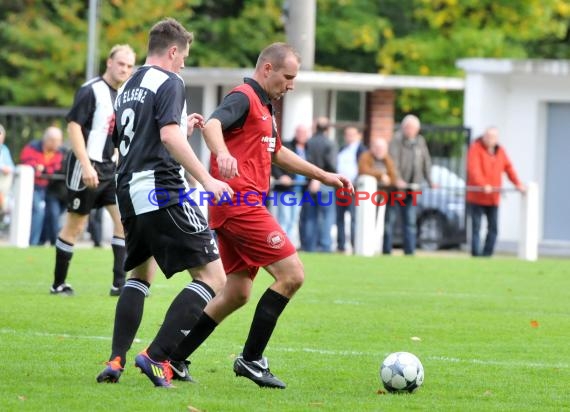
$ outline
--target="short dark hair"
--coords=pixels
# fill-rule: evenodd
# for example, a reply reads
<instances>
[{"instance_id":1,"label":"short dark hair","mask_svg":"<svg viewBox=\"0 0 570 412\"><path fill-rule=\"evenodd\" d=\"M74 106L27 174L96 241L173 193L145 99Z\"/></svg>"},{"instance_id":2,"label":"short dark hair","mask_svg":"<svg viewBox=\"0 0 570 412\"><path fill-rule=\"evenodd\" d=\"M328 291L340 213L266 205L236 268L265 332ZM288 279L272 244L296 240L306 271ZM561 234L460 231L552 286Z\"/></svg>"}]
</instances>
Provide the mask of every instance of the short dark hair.
<instances>
[{"instance_id":1,"label":"short dark hair","mask_svg":"<svg viewBox=\"0 0 570 412\"><path fill-rule=\"evenodd\" d=\"M328 118L321 116L316 119L315 124L316 132L319 133L324 133L328 131L331 126L330 127L330 122Z\"/></svg>"},{"instance_id":2,"label":"short dark hair","mask_svg":"<svg viewBox=\"0 0 570 412\"><path fill-rule=\"evenodd\" d=\"M171 45L176 45L183 48L192 43L193 39L193 33L187 31L179 22L172 18L167 18L160 21L152 27L149 34L148 49L148 55L162 55Z\"/></svg>"},{"instance_id":3,"label":"short dark hair","mask_svg":"<svg viewBox=\"0 0 570 412\"><path fill-rule=\"evenodd\" d=\"M257 68L262 67L260 66L266 62L270 62L275 70L279 70L284 64L286 58L291 54L295 56L300 64L301 58L298 52L289 44L280 42L277 42L270 45L263 49L259 55L256 65Z\"/></svg>"}]
</instances>

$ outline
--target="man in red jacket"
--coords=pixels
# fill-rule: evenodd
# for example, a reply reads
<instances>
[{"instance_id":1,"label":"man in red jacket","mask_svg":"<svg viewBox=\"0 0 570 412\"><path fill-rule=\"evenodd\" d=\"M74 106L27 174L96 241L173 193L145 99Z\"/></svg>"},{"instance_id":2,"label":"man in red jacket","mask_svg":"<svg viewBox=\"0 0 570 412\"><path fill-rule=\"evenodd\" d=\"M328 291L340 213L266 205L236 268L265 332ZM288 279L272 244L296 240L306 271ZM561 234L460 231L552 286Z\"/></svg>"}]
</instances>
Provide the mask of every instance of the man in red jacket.
<instances>
[{"instance_id":1,"label":"man in red jacket","mask_svg":"<svg viewBox=\"0 0 570 412\"><path fill-rule=\"evenodd\" d=\"M502 184L502 175L504 171L510 180L521 193L525 192L526 188L520 181L504 149L498 143L498 129L494 127L488 127L483 136L477 139L469 148L467 162L467 186L476 188L467 191L467 203L471 214L472 230L471 252L472 256L492 256L497 236L498 218L498 208L500 200L500 191ZM487 219L487 234L482 252L480 245L480 227L483 213Z\"/></svg>"},{"instance_id":2,"label":"man in red jacket","mask_svg":"<svg viewBox=\"0 0 570 412\"><path fill-rule=\"evenodd\" d=\"M33 246L41 245L41 237L42 231L46 217L46 205L48 195L47 190L50 177L61 170L63 166L64 152L62 149L63 133L59 127L51 126L46 129L41 140L35 140L27 144L23 149L20 155L20 163L34 167L35 172L31 227L29 243Z\"/></svg>"}]
</instances>

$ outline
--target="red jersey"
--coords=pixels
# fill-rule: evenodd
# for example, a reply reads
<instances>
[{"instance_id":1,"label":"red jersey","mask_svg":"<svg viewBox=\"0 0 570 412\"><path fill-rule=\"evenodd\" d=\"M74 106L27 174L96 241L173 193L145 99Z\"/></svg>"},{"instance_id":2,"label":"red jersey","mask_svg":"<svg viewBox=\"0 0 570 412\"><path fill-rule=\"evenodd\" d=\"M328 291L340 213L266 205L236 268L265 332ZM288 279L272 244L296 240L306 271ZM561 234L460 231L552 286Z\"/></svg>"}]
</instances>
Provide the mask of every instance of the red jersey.
<instances>
[{"instance_id":1,"label":"red jersey","mask_svg":"<svg viewBox=\"0 0 570 412\"><path fill-rule=\"evenodd\" d=\"M234 192L232 200L224 199L213 206L209 206L209 214L210 226L214 229L221 226L227 218L244 213L251 207L264 207L264 197L269 191L272 159L272 155L281 149L281 140L277 132L268 99L266 103L262 102L259 94L248 82L234 88L230 93L240 92L246 96L249 102L249 108L246 119L241 127L224 130L224 139L231 155L236 158L239 175L227 181ZM217 164L216 157L212 153L210 161L210 172L213 177L222 180Z\"/></svg>"}]
</instances>

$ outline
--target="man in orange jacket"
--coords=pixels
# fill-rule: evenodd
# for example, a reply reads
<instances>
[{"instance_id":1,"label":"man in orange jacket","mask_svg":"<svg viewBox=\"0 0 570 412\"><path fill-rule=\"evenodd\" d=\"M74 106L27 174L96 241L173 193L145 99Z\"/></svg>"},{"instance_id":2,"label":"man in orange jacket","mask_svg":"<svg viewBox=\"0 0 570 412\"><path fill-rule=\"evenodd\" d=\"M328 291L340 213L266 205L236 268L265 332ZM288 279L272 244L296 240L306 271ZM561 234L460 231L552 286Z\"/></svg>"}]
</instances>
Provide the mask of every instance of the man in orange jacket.
<instances>
[{"instance_id":1,"label":"man in orange jacket","mask_svg":"<svg viewBox=\"0 0 570 412\"><path fill-rule=\"evenodd\" d=\"M505 172L510 180L521 193L525 192L526 188L520 181L503 147L498 144L498 131L496 127L489 127L485 131L483 136L475 140L469 148L467 160L467 186L474 188L467 191L467 203L471 214L472 230L471 252L472 256L492 256L497 236L498 210L500 199L500 191L502 184L502 173ZM488 229L482 252L480 246L480 227L483 213L486 217Z\"/></svg>"}]
</instances>

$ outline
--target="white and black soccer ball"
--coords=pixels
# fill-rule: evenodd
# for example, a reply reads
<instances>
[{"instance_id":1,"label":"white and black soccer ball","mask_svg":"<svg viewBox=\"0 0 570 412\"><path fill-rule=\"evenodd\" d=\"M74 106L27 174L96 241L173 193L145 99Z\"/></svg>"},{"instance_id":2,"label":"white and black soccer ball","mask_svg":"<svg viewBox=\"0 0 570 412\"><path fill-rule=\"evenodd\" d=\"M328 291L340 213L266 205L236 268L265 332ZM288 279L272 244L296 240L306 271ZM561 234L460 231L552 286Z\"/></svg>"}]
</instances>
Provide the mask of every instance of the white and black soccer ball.
<instances>
[{"instance_id":1,"label":"white and black soccer ball","mask_svg":"<svg viewBox=\"0 0 570 412\"><path fill-rule=\"evenodd\" d=\"M413 392L419 388L423 383L424 379L424 371L423 366L418 358L414 355L408 352L395 352L387 356L383 362L380 369L380 378L386 390L390 392Z\"/></svg>"}]
</instances>

